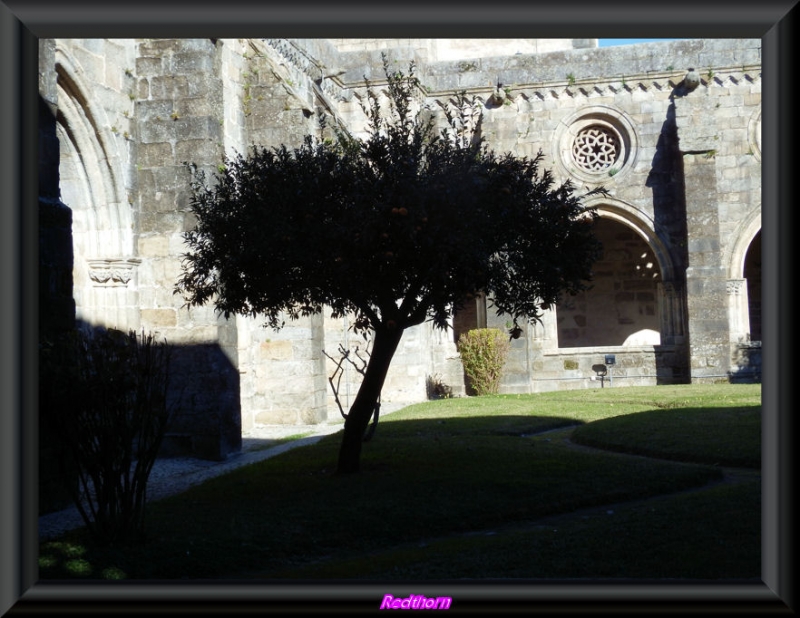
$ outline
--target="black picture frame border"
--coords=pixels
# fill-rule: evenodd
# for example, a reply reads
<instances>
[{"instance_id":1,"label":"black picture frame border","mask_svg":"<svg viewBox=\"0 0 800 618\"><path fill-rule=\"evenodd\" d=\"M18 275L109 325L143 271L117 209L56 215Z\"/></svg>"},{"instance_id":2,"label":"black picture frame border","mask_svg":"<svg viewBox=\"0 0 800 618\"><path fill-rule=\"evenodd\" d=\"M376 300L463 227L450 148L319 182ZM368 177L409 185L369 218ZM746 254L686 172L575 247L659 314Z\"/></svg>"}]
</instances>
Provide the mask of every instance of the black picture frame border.
<instances>
[{"instance_id":1,"label":"black picture frame border","mask_svg":"<svg viewBox=\"0 0 800 618\"><path fill-rule=\"evenodd\" d=\"M353 4L229 2L222 5L144 0L135 3L6 1L0 4L0 268L7 291L0 302L2 336L2 374L0 432L0 613L142 613L152 611L183 613L361 612L377 610L383 593L453 596L453 611L524 611L534 613L680 612L719 613L794 613L793 514L794 506L792 437L794 433L791 342L794 329L790 293L794 260L794 143L797 135L791 88L794 76L793 40L798 33L796 2L737 3L700 1L645 4L566 1L549 4L503 2L481 7L442 3ZM163 582L115 584L37 582L36 555L38 544L35 509L36 436L35 384L37 244L36 114L38 38L101 37L288 36L364 36L365 31L376 37L532 37L587 38L628 36L686 38L763 38L762 163L763 167L762 232L764 288L772 303L763 303L763 405L763 582L553 581L518 583L487 581L395 586L344 582L301 582L276 586L246 582Z\"/></svg>"}]
</instances>

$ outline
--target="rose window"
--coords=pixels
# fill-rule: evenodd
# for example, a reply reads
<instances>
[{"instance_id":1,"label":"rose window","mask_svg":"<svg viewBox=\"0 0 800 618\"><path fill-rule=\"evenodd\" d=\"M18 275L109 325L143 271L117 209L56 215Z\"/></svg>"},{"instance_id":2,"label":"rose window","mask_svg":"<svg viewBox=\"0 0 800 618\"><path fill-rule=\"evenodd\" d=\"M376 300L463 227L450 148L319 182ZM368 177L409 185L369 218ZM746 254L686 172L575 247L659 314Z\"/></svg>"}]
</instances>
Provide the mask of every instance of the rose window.
<instances>
[{"instance_id":1,"label":"rose window","mask_svg":"<svg viewBox=\"0 0 800 618\"><path fill-rule=\"evenodd\" d=\"M634 169L639 149L636 128L631 118L621 111L606 105L594 105L581 108L560 122L553 134L554 148L557 154L555 162L562 174L589 185L615 183L620 182L630 170Z\"/></svg>"},{"instance_id":2,"label":"rose window","mask_svg":"<svg viewBox=\"0 0 800 618\"><path fill-rule=\"evenodd\" d=\"M591 173L603 172L610 169L617 161L621 150L619 138L605 127L597 125L592 125L580 131L573 142L572 153L574 161L581 169Z\"/></svg>"}]
</instances>

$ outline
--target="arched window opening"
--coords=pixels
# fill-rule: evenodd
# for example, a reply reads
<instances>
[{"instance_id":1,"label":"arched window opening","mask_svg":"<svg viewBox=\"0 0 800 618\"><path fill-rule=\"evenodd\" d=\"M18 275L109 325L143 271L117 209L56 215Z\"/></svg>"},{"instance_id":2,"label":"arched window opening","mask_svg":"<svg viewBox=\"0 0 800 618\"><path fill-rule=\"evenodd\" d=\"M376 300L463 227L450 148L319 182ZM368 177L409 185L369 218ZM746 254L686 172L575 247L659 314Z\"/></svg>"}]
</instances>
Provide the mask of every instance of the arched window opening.
<instances>
[{"instance_id":1,"label":"arched window opening","mask_svg":"<svg viewBox=\"0 0 800 618\"><path fill-rule=\"evenodd\" d=\"M593 267L594 275L591 288L575 296L565 296L557 308L558 345L562 348L578 347L655 345L660 344L659 287L662 277L658 261L652 249L643 238L632 229L619 222L606 218L600 218L594 232L603 245L602 254Z\"/></svg>"},{"instance_id":2,"label":"arched window opening","mask_svg":"<svg viewBox=\"0 0 800 618\"><path fill-rule=\"evenodd\" d=\"M744 277L747 282L748 306L750 341L760 341L762 336L761 331L761 232L759 231L753 239L746 254L744 265Z\"/></svg>"}]
</instances>

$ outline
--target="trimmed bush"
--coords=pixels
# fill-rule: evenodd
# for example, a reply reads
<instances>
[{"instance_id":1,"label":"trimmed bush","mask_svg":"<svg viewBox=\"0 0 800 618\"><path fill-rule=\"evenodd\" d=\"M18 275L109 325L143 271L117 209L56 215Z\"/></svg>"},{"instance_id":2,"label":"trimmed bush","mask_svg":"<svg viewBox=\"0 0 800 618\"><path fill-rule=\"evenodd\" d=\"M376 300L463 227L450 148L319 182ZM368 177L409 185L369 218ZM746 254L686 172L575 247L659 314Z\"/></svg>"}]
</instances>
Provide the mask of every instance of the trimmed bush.
<instances>
[{"instance_id":1,"label":"trimmed bush","mask_svg":"<svg viewBox=\"0 0 800 618\"><path fill-rule=\"evenodd\" d=\"M495 328L485 329L473 329L461 335L458 342L458 348L467 380L467 390L473 394L478 395L497 394L503 369L510 347L507 333Z\"/></svg>"}]
</instances>

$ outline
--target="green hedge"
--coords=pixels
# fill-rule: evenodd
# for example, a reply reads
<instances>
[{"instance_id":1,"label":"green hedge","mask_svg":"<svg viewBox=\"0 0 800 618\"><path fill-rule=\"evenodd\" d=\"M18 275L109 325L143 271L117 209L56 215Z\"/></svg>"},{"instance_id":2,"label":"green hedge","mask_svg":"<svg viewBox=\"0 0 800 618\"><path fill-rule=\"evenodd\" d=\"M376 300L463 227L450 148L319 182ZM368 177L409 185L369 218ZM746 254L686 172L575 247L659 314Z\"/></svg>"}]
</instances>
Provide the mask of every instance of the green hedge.
<instances>
[{"instance_id":1,"label":"green hedge","mask_svg":"<svg viewBox=\"0 0 800 618\"><path fill-rule=\"evenodd\" d=\"M468 393L478 395L497 394L504 366L510 347L510 343L507 333L495 328L486 328L470 330L459 337L458 348L467 380Z\"/></svg>"}]
</instances>

